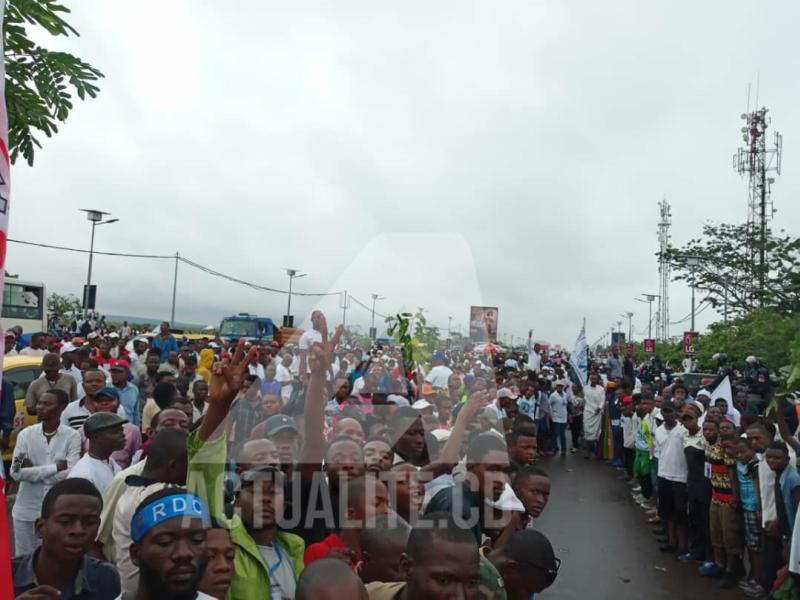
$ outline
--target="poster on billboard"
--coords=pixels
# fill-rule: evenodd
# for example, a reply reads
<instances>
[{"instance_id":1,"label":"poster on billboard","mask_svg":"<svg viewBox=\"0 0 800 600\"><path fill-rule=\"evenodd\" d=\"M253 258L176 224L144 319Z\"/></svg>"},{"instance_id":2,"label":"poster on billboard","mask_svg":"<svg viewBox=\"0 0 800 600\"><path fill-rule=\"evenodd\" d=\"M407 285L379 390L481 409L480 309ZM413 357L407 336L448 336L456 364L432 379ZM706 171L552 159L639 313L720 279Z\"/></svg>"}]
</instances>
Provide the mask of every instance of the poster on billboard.
<instances>
[{"instance_id":1,"label":"poster on billboard","mask_svg":"<svg viewBox=\"0 0 800 600\"><path fill-rule=\"evenodd\" d=\"M471 306L470 311L470 340L477 343L484 342L497 343L498 307Z\"/></svg>"},{"instance_id":2,"label":"poster on billboard","mask_svg":"<svg viewBox=\"0 0 800 600\"><path fill-rule=\"evenodd\" d=\"M655 339L645 339L643 342L643 348L645 353L651 354L655 353L656 349L656 343Z\"/></svg>"},{"instance_id":3,"label":"poster on billboard","mask_svg":"<svg viewBox=\"0 0 800 600\"><path fill-rule=\"evenodd\" d=\"M697 352L695 346L696 342L699 337L699 332L688 331L683 333L683 337L684 353L687 355L693 355Z\"/></svg>"}]
</instances>

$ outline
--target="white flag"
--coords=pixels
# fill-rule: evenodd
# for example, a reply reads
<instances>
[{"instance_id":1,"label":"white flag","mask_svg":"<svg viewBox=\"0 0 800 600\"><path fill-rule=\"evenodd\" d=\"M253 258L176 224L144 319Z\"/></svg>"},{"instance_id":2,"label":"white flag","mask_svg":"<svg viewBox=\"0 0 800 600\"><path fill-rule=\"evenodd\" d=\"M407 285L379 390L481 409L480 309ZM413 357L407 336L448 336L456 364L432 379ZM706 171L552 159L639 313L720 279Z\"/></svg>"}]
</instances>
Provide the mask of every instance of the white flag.
<instances>
[{"instance_id":1,"label":"white flag","mask_svg":"<svg viewBox=\"0 0 800 600\"><path fill-rule=\"evenodd\" d=\"M711 401L712 405L717 399L721 398L726 400L728 405L729 410L733 408L733 399L731 383L729 376L726 376L714 390L711 396Z\"/></svg>"},{"instance_id":2,"label":"white flag","mask_svg":"<svg viewBox=\"0 0 800 600\"><path fill-rule=\"evenodd\" d=\"M575 347L570 357L570 362L580 377L582 385L586 385L588 376L588 346L586 340L585 319L575 344Z\"/></svg>"}]
</instances>

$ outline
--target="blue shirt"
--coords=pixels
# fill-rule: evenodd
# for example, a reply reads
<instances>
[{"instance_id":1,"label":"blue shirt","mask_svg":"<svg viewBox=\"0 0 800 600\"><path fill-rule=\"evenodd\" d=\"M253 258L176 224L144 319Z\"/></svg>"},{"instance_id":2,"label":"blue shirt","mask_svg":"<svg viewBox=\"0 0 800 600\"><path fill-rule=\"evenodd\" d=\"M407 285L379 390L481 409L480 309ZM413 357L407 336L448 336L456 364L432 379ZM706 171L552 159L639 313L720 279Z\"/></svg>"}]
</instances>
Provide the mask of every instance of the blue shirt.
<instances>
[{"instance_id":1,"label":"blue shirt","mask_svg":"<svg viewBox=\"0 0 800 600\"><path fill-rule=\"evenodd\" d=\"M170 352L173 351L177 353L179 350L176 338L170 334L165 340L158 336L153 339L151 345L152 350L160 352L161 358L161 363L166 363Z\"/></svg>"},{"instance_id":2,"label":"blue shirt","mask_svg":"<svg viewBox=\"0 0 800 600\"><path fill-rule=\"evenodd\" d=\"M281 383L273 379L274 380L270 382L263 380L261 386L261 395L274 395L281 396L281 391L282 387Z\"/></svg>"},{"instance_id":3,"label":"blue shirt","mask_svg":"<svg viewBox=\"0 0 800 600\"><path fill-rule=\"evenodd\" d=\"M141 417L139 407L139 391L137 387L127 381L125 387L121 388L114 386L118 391L120 398L120 404L126 412L128 420L139 428L141 421Z\"/></svg>"},{"instance_id":4,"label":"blue shirt","mask_svg":"<svg viewBox=\"0 0 800 600\"><path fill-rule=\"evenodd\" d=\"M84 554L81 567L72 583L63 590L61 596L61 600L107 600L119 597L121 590L119 574L116 568L112 565ZM34 552L16 557L12 561L12 572L15 595L19 596L25 591L32 589L38 586L34 569L35 560L40 548L37 548Z\"/></svg>"},{"instance_id":5,"label":"blue shirt","mask_svg":"<svg viewBox=\"0 0 800 600\"><path fill-rule=\"evenodd\" d=\"M739 486L740 501L743 509L748 512L756 512L758 509L758 500L752 480L747 474L748 470L748 464L737 461L736 465L737 475Z\"/></svg>"},{"instance_id":6,"label":"blue shirt","mask_svg":"<svg viewBox=\"0 0 800 600\"><path fill-rule=\"evenodd\" d=\"M786 535L791 535L791 531L794 523L797 510L797 506L792 497L792 493L795 488L800 486L800 474L795 466L790 462L776 481L777 486L779 487L785 513L785 517L787 520L785 531Z\"/></svg>"}]
</instances>

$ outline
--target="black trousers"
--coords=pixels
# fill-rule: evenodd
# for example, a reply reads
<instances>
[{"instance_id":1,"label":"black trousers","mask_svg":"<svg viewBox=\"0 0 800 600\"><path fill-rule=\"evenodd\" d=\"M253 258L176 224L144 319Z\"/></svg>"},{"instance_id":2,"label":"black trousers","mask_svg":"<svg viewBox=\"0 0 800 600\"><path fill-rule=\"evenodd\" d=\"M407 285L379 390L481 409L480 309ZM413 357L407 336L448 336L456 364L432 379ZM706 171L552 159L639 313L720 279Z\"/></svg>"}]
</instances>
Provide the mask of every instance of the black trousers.
<instances>
[{"instance_id":1,"label":"black trousers","mask_svg":"<svg viewBox=\"0 0 800 600\"><path fill-rule=\"evenodd\" d=\"M573 416L570 426L572 441L572 447L576 449L581 447L580 444L580 438L583 432L583 414Z\"/></svg>"},{"instance_id":2,"label":"black trousers","mask_svg":"<svg viewBox=\"0 0 800 600\"><path fill-rule=\"evenodd\" d=\"M766 590L770 590L775 581L777 572L784 564L782 554L783 552L782 541L780 537L769 536L765 532L762 536L762 555L763 567L762 586Z\"/></svg>"},{"instance_id":3,"label":"black trousers","mask_svg":"<svg viewBox=\"0 0 800 600\"><path fill-rule=\"evenodd\" d=\"M710 508L710 495L698 494L693 494L690 486L688 509L688 525L689 549L692 556L695 560L704 562L712 559L712 547L710 541L709 516Z\"/></svg>"}]
</instances>

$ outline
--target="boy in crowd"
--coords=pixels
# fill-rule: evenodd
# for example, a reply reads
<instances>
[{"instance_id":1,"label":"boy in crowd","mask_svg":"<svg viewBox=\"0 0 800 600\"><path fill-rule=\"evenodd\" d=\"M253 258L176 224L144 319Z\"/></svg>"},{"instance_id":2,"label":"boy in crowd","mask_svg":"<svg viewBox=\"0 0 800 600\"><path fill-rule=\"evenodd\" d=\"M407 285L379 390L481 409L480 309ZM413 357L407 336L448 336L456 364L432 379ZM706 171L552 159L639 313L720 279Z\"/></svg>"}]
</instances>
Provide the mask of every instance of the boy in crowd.
<instances>
[{"instance_id":1,"label":"boy in crowd","mask_svg":"<svg viewBox=\"0 0 800 600\"><path fill-rule=\"evenodd\" d=\"M17 556L12 562L13 582L16 597L21 600L43 600L47 598L79 598L87 600L103 600L117 598L120 593L120 580L115 568L88 555L98 529L103 502L100 494L90 481L83 479L67 479L54 484L47 493L41 505L41 516L36 523L36 534L41 540L41 545L31 552Z\"/></svg>"},{"instance_id":2,"label":"boy in crowd","mask_svg":"<svg viewBox=\"0 0 800 600\"><path fill-rule=\"evenodd\" d=\"M514 479L512 486L514 492L518 499L522 502L525 512L521 519L520 527L524 529L533 528L534 524L546 507L549 500L551 489L551 482L547 473L541 469L534 466L525 466L519 470Z\"/></svg>"},{"instance_id":3,"label":"boy in crowd","mask_svg":"<svg viewBox=\"0 0 800 600\"><path fill-rule=\"evenodd\" d=\"M710 534L714 557L714 563L710 566L703 565L700 569L700 574L721 579L720 588L733 588L736 584L736 575L743 544L738 512L738 481L735 470L734 445L737 437L731 434L722 434L717 443L707 448L706 455L707 461L710 465L712 492L710 511Z\"/></svg>"},{"instance_id":4,"label":"boy in crowd","mask_svg":"<svg viewBox=\"0 0 800 600\"><path fill-rule=\"evenodd\" d=\"M761 518L760 495L758 475L758 459L747 438L738 437L735 443L737 479L739 486L739 494L743 517L745 545L749 556L750 570L749 577L740 586L750 597L766 597L766 592L759 583L763 575L761 555Z\"/></svg>"}]
</instances>

